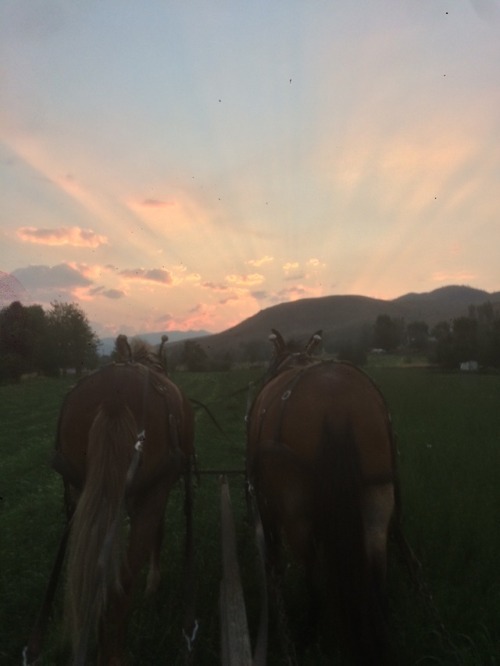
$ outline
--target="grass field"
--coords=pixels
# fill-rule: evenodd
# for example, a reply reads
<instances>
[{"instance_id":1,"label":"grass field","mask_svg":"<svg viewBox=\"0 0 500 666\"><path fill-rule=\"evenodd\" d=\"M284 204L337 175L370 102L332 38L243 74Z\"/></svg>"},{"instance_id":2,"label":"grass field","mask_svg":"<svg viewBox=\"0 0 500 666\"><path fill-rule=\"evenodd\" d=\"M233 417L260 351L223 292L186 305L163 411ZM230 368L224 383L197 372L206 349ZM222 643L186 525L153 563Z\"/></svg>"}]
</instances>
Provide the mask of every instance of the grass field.
<instances>
[{"instance_id":1,"label":"grass field","mask_svg":"<svg viewBox=\"0 0 500 666\"><path fill-rule=\"evenodd\" d=\"M384 392L392 412L399 443L405 531L424 568L426 579L433 594L434 611L430 612L412 585L394 547L391 551L389 574L392 632L400 666L427 664L486 666L500 665L500 578L498 574L500 487L500 376L444 374L418 369L380 367L369 370ZM0 387L0 513L0 664L20 664L21 651L40 603L64 521L61 478L48 467L59 407L70 382L65 380L33 379L18 385ZM130 661L141 666L183 663L181 627L182 517L182 494L180 486L173 492L167 513L162 583L157 596L138 604L131 620L129 645ZM241 390L257 374L244 370L227 373L181 373L175 378L191 397L207 403L226 432L222 436L204 412L197 410L196 439L200 468L244 468L244 420L246 392ZM218 482L216 476L204 476L195 494L195 521L199 631L195 663L208 666L219 662L218 592L221 573ZM257 621L259 599L252 529L246 524L242 475L230 478L244 585L252 631ZM57 664L61 641L61 600L59 594L41 665ZM304 608L300 574L292 567L288 575L286 597L295 618L291 629L299 625ZM335 649L326 633L303 657L304 665L327 664ZM279 663L277 647L272 644L271 666Z\"/></svg>"}]
</instances>

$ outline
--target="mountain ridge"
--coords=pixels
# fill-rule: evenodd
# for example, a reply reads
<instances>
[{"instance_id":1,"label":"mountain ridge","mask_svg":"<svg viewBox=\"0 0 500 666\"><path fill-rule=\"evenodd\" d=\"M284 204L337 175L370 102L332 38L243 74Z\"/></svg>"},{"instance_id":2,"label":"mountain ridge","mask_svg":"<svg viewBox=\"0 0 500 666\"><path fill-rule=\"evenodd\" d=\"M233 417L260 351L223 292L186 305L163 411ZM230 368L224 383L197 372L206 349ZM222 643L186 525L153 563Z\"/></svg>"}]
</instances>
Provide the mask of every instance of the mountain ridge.
<instances>
[{"instance_id":1,"label":"mountain ridge","mask_svg":"<svg viewBox=\"0 0 500 666\"><path fill-rule=\"evenodd\" d=\"M469 306L478 306L488 301L492 302L500 314L500 292L491 292L466 286L450 285L425 293L412 292L390 300L378 299L360 295L334 295L296 300L268 307L224 331L195 339L209 355L220 356L228 352L238 357L248 344L266 343L271 328L276 328L287 338L293 337L299 339L306 337L321 328L325 339L347 339L359 333L364 326L371 326L379 315L386 314L393 318L402 318L408 323L415 321L424 321L431 327L441 321L467 316Z\"/></svg>"},{"instance_id":2,"label":"mountain ridge","mask_svg":"<svg viewBox=\"0 0 500 666\"><path fill-rule=\"evenodd\" d=\"M372 326L378 316L384 314L394 318L402 318L408 323L415 321L425 321L430 328L441 321L467 316L469 307L491 302L500 316L500 291L492 292L466 286L450 285L427 292L411 292L390 300L379 299L361 295L332 295L280 303L263 309L226 330L216 333L204 331L169 331L136 335L152 344L158 344L163 334L170 336L168 346L172 351L188 339L196 341L209 356L221 357L229 353L235 358L244 357L251 345L267 345L267 339L271 328L276 328L287 338L303 339L310 336L314 331L321 329L325 340L351 339L359 334L363 327ZM101 343L105 343L110 354L114 346L114 338L105 338Z\"/></svg>"}]
</instances>

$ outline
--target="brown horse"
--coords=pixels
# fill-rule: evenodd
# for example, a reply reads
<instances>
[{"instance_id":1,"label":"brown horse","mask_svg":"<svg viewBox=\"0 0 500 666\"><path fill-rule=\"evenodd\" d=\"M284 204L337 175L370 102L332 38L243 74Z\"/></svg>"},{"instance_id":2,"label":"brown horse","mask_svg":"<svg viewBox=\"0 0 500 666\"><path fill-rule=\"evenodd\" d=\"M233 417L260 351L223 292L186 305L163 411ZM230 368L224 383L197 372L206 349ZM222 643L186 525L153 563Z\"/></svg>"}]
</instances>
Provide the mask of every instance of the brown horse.
<instances>
[{"instance_id":1,"label":"brown horse","mask_svg":"<svg viewBox=\"0 0 500 666\"><path fill-rule=\"evenodd\" d=\"M255 399L248 414L247 466L250 482L254 487L266 539L269 567L276 570L281 560L281 540L283 535L294 557L303 564L311 586L317 589L319 584L332 604L339 628L339 635L344 639L358 664L383 664L389 661L386 593L385 588L388 532L398 501L395 462L395 448L388 410L380 392L367 375L349 363L317 360L310 353L321 340L321 331L313 335L302 352L290 353L280 333L274 330L270 338L274 344L275 354L265 382Z\"/></svg>"},{"instance_id":2,"label":"brown horse","mask_svg":"<svg viewBox=\"0 0 500 666\"><path fill-rule=\"evenodd\" d=\"M87 664L88 655L97 649L99 664L116 666L122 664L127 617L137 576L149 557L150 569L147 585L148 590L154 589L159 583L159 563L165 506L172 486L183 473L188 482L193 451L193 416L190 404L176 385L169 380L149 353L138 353L144 362L134 362L132 351L124 335L118 337L116 346L118 354L125 362L113 363L82 379L68 394L60 411L54 466L63 476L68 517L71 521L67 573L65 617L68 621L75 664Z\"/></svg>"}]
</instances>

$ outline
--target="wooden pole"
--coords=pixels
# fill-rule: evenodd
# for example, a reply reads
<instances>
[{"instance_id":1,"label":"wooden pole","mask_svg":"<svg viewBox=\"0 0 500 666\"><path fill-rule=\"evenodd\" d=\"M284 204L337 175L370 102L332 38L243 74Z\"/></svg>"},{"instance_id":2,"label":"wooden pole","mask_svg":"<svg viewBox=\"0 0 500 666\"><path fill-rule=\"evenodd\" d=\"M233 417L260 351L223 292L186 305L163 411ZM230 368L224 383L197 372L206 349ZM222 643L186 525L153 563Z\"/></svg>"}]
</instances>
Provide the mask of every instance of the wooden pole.
<instances>
[{"instance_id":1,"label":"wooden pole","mask_svg":"<svg viewBox=\"0 0 500 666\"><path fill-rule=\"evenodd\" d=\"M251 647L244 598L237 557L236 538L228 483L225 475L221 479L220 503L221 507L221 535L223 576L220 589L221 656L222 660L222 666L252 666Z\"/></svg>"}]
</instances>

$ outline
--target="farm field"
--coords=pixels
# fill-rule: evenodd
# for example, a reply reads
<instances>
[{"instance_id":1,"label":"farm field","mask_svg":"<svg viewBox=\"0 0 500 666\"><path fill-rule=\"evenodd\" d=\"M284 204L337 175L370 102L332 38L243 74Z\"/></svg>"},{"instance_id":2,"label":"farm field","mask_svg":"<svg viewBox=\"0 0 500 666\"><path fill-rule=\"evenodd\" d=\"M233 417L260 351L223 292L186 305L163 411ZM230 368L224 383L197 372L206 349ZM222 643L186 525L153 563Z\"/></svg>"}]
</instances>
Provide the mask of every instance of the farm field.
<instances>
[{"instance_id":1,"label":"farm field","mask_svg":"<svg viewBox=\"0 0 500 666\"><path fill-rule=\"evenodd\" d=\"M500 483L500 376L445 374L420 368L368 367L368 372L382 389L391 410L399 444L405 533L423 565L425 578L434 598L430 609L413 586L395 547L391 545L389 568L391 626L399 665L500 666L500 579L498 575ZM0 386L0 582L0 665L21 664L21 652L40 605L64 522L61 479L49 468L59 406L72 380L33 379L14 386ZM183 495L181 485L173 491L167 512L162 581L158 594L137 604L131 620L128 647L131 665L184 664L182 626ZM248 383L259 376L259 371L237 370L223 373L180 373L173 377L190 397L208 405L225 432L221 433L203 410L196 409L196 443L200 469L244 469L245 418ZM195 520L198 634L193 663L208 666L219 664L218 594L221 574L218 476L204 474L195 492ZM258 621L259 592L253 531L246 521L243 475L229 476L250 628L254 632ZM292 565L287 572L285 596L291 612L291 631L298 633L307 607L300 573ZM62 625L62 596L60 588L41 665L50 666L61 663ZM322 631L317 642L303 653L299 663L310 666L330 663L334 654L339 664L349 663L338 656L329 631ZM279 664L279 646L272 640L270 666Z\"/></svg>"}]
</instances>

